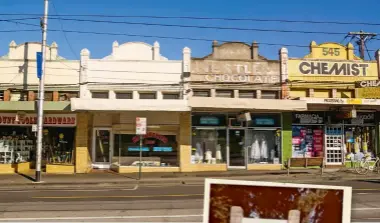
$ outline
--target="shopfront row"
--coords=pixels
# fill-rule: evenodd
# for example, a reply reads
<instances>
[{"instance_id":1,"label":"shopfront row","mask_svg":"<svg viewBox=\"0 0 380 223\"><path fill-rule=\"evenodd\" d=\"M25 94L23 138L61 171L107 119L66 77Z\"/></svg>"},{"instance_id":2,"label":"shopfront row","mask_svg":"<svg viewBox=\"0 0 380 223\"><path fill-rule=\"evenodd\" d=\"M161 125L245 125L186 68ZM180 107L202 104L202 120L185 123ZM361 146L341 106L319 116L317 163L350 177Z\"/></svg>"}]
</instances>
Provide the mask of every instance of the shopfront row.
<instances>
[{"instance_id":1,"label":"shopfront row","mask_svg":"<svg viewBox=\"0 0 380 223\"><path fill-rule=\"evenodd\" d=\"M250 113L250 121L239 121L237 113L205 112L194 112L190 114L191 126L183 126L179 123L170 126L165 125L150 129L145 136L134 135L134 131L116 131L111 128L101 128L93 127L89 151L93 168L110 168L114 165L121 167L138 167L140 163L140 140L141 142L141 165L145 167L166 167L166 171L182 171L179 167L184 166L182 162L193 167L192 171L197 171L197 166L202 166L204 172L209 167L214 170L213 165L224 166L220 170L237 169L281 169L285 161L291 157L324 157L327 165L343 165L347 162L369 153L373 158L377 154L378 142L378 120L375 112L357 112L354 118L349 112L331 112L317 111L313 112L293 112L290 116L279 113ZM23 124L20 120L16 123L0 122L0 164L16 164L30 162L32 169L36 151L36 134L33 129L33 123ZM44 137L43 162L44 166L51 165L62 165L73 166L75 162L75 145L76 123L61 123L49 124L44 128ZM189 137L190 150L188 158L183 159L183 142L182 137ZM6 113L0 115L0 119L11 120L20 118L16 114ZM53 118L75 119L75 115L51 114ZM181 135L179 128L190 128L189 135ZM293 120L286 120L289 116ZM290 131L292 134L283 134Z\"/></svg>"}]
</instances>

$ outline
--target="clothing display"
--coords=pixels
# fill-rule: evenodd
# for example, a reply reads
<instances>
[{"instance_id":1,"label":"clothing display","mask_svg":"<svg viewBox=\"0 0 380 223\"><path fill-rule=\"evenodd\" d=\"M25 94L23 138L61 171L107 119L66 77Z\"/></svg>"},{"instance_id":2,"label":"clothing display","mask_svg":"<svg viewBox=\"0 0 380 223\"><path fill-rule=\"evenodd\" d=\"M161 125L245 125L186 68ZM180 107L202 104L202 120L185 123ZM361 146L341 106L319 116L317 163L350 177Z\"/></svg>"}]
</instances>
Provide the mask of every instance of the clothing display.
<instances>
[{"instance_id":1,"label":"clothing display","mask_svg":"<svg viewBox=\"0 0 380 223\"><path fill-rule=\"evenodd\" d=\"M192 137L193 142L192 157L193 163L204 163L211 164L222 163L226 161L224 159L225 155L226 148L225 146L226 138L220 136L226 135L225 130L218 130L201 129L197 130L193 130L193 139Z\"/></svg>"},{"instance_id":2,"label":"clothing display","mask_svg":"<svg viewBox=\"0 0 380 223\"><path fill-rule=\"evenodd\" d=\"M245 141L248 146L249 163L273 163L274 160L279 157L280 151L279 153L280 147L280 140L276 140L276 131L252 130L248 130L245 137Z\"/></svg>"}]
</instances>

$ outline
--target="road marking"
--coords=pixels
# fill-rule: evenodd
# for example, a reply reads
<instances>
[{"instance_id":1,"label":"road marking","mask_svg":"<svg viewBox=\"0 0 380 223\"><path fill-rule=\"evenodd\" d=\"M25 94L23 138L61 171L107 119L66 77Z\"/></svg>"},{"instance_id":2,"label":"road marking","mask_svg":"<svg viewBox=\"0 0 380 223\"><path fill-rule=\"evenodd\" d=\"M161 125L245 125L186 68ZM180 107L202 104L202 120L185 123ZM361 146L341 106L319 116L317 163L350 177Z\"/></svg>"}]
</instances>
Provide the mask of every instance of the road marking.
<instances>
[{"instance_id":1,"label":"road marking","mask_svg":"<svg viewBox=\"0 0 380 223\"><path fill-rule=\"evenodd\" d=\"M130 195L123 196L119 195L111 196L45 196L47 197L43 196L31 197L34 199L82 199L101 198L144 198L163 197L183 197L198 196L202 196L205 194L168 194L166 195L134 195L130 196Z\"/></svg>"},{"instance_id":2,"label":"road marking","mask_svg":"<svg viewBox=\"0 0 380 223\"><path fill-rule=\"evenodd\" d=\"M358 189L353 189L353 191L380 191L380 189L378 188L366 188L368 189L362 188L356 188Z\"/></svg>"},{"instance_id":3,"label":"road marking","mask_svg":"<svg viewBox=\"0 0 380 223\"><path fill-rule=\"evenodd\" d=\"M380 210L380 207L376 207L378 208L353 208L350 210L355 211L360 211L375 210Z\"/></svg>"},{"instance_id":4,"label":"road marking","mask_svg":"<svg viewBox=\"0 0 380 223\"><path fill-rule=\"evenodd\" d=\"M179 218L196 217L200 217L204 216L200 214L198 215L175 215L155 216L109 216L89 217L53 217L33 218L0 218L0 221L21 221L46 220L87 220L106 219L135 219L154 218Z\"/></svg>"},{"instance_id":5,"label":"road marking","mask_svg":"<svg viewBox=\"0 0 380 223\"><path fill-rule=\"evenodd\" d=\"M140 185L136 185L132 188L118 188L100 189L55 189L37 190L0 190L0 193L19 193L38 192L56 192L58 191L63 192L61 191L68 192L98 192L117 191L133 191L138 189Z\"/></svg>"}]
</instances>

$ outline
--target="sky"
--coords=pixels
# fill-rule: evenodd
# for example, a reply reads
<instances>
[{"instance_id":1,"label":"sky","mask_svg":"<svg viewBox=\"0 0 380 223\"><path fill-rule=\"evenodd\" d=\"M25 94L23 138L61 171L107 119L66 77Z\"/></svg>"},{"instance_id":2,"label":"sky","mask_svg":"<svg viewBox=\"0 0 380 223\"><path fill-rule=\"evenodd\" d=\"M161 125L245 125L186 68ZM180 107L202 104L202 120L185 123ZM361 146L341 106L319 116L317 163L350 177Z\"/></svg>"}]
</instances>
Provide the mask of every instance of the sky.
<instances>
[{"instance_id":1,"label":"sky","mask_svg":"<svg viewBox=\"0 0 380 223\"><path fill-rule=\"evenodd\" d=\"M360 1L355 0L320 0L316 1L294 0L228 0L222 1L218 0L175 0L50 0L49 14L61 15L66 14L89 14L141 16L172 16L240 18L287 20L304 20L375 23L379 23L379 25L351 25L266 22L248 21L202 20L167 19L137 18L112 18L88 17L79 19L109 20L118 21L186 25L262 29L291 30L333 32L344 33L363 30L367 32L379 33L380 39L380 16L379 12L380 0L367 0L361 8L357 7ZM263 56L270 59L278 59L279 50L284 44L308 46L313 39L316 43L329 42L335 42L347 44L350 39L345 39L345 35L310 34L294 33L228 30L152 26L123 24L96 23L56 20L50 19L48 23L48 29L63 30L72 30L156 36L194 38L211 40L240 41L250 43L254 41L261 43L274 43L279 45L259 45L259 53ZM112 44L116 39L120 44L131 41L139 41L153 44L156 40L160 43L162 55L171 59L181 59L183 47L191 48L193 58L207 56L211 51L211 41L181 40L132 36L119 36L67 33L52 31L48 31L47 41L50 45L54 40L59 46L59 55L68 59L79 59L81 49L86 48L90 50L92 58L102 58L110 54L112 49ZM3 30L10 30L35 29L29 26L0 21L0 56L8 53L8 45L13 39L18 44L25 42L41 42L41 32L1 32ZM43 14L43 0L0 0L0 14L14 13L19 14L29 13ZM308 54L309 50L307 47L300 47L288 46L289 57L302 57ZM380 40L373 40L367 44L369 50L380 50ZM14 16L0 15L0 20L15 18L29 18L34 16ZM21 21L39 25L39 19ZM370 54L373 60L375 52L371 51Z\"/></svg>"}]
</instances>

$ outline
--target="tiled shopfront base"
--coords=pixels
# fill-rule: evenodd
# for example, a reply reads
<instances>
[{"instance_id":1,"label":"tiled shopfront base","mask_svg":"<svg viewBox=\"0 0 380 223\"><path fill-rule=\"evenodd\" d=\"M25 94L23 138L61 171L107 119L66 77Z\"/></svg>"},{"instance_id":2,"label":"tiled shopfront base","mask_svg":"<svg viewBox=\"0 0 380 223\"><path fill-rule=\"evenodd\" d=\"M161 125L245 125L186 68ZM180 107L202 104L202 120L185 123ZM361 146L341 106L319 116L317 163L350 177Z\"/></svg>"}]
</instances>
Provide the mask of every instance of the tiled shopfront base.
<instances>
[{"instance_id":1,"label":"tiled shopfront base","mask_svg":"<svg viewBox=\"0 0 380 223\"><path fill-rule=\"evenodd\" d=\"M63 165L47 164L46 167L46 173L61 174L74 174L75 172L75 170L74 165Z\"/></svg>"}]
</instances>

